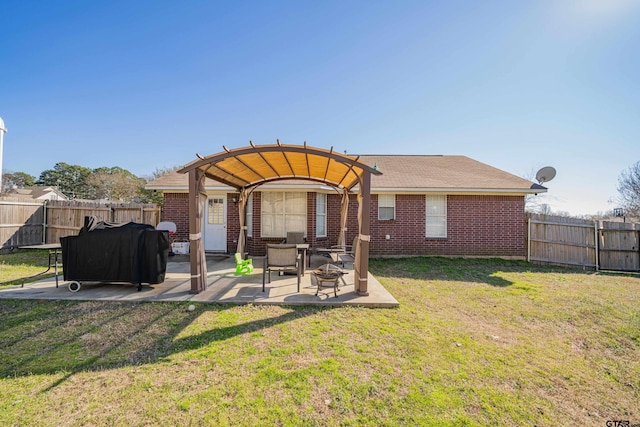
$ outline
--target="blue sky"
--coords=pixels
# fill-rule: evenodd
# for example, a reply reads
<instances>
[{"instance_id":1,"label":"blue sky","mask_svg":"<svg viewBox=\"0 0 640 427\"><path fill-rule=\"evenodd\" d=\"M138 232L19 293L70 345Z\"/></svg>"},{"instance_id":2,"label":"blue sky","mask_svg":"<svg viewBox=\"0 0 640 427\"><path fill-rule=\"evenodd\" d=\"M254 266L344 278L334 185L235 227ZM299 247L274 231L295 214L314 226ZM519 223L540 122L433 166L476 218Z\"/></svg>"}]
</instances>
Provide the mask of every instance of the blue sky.
<instances>
[{"instance_id":1,"label":"blue sky","mask_svg":"<svg viewBox=\"0 0 640 427\"><path fill-rule=\"evenodd\" d=\"M271 1L241 2L189 1L15 1L2 1L0 25L0 114L9 130L4 139L3 171L38 174L61 161L88 167L119 166L139 175L190 162L197 153L207 155L249 143L302 143L360 154L462 154L531 180L538 169L551 164L558 172L543 200L555 210L584 215L612 209L619 175L640 159L640 2L632 0L446 1L327 1L317 2Z\"/></svg>"}]
</instances>

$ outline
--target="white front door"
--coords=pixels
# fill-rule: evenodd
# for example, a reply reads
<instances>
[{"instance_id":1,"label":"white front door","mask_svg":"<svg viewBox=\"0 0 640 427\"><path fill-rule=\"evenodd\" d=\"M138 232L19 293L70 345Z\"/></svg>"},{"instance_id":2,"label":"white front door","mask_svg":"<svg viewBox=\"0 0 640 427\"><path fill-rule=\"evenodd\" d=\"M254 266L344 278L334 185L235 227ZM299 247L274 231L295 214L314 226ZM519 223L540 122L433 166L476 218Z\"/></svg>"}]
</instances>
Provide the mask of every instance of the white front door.
<instances>
[{"instance_id":1,"label":"white front door","mask_svg":"<svg viewBox=\"0 0 640 427\"><path fill-rule=\"evenodd\" d=\"M227 252L227 246L226 213L226 195L210 195L207 201L204 218L204 249L207 251L218 251Z\"/></svg>"}]
</instances>

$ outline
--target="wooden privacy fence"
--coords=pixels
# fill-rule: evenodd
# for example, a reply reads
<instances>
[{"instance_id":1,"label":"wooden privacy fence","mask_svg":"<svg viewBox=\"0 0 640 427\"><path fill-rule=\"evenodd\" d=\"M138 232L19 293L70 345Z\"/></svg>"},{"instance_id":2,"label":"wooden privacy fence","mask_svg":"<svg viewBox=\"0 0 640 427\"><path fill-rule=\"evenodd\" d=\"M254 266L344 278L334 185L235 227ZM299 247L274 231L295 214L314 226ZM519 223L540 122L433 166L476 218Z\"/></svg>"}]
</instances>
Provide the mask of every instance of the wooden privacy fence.
<instances>
[{"instance_id":1,"label":"wooden privacy fence","mask_svg":"<svg viewBox=\"0 0 640 427\"><path fill-rule=\"evenodd\" d=\"M0 203L0 248L43 243L44 235L44 211L42 202L15 198L1 198Z\"/></svg>"},{"instance_id":2,"label":"wooden privacy fence","mask_svg":"<svg viewBox=\"0 0 640 427\"><path fill-rule=\"evenodd\" d=\"M571 218L532 214L528 220L528 261L537 262L607 270L628 271L640 271L640 224L604 221L593 221Z\"/></svg>"},{"instance_id":3,"label":"wooden privacy fence","mask_svg":"<svg viewBox=\"0 0 640 427\"><path fill-rule=\"evenodd\" d=\"M120 204L85 201L35 201L31 199L11 198L5 197L0 199L0 247L5 248L46 243L58 243L60 238L69 235L77 235L84 224L84 217L89 216L94 216L100 221L119 223L133 222L157 225L160 219L160 208L152 204L135 204L127 203Z\"/></svg>"}]
</instances>

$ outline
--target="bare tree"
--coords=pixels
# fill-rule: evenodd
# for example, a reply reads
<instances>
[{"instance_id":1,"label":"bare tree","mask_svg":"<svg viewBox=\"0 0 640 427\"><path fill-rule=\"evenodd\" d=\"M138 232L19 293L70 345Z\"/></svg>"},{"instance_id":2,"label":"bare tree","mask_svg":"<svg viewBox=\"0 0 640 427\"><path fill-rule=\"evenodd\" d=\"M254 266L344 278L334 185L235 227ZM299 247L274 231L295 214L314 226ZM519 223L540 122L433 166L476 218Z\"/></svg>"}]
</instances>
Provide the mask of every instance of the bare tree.
<instances>
[{"instance_id":1,"label":"bare tree","mask_svg":"<svg viewBox=\"0 0 640 427\"><path fill-rule=\"evenodd\" d=\"M549 198L547 193L538 193L536 194L529 194L525 195L525 210L528 212L544 214L551 214L551 206L547 203L547 199ZM537 169L532 168L524 175L522 177L532 182L535 182L536 171Z\"/></svg>"},{"instance_id":2,"label":"bare tree","mask_svg":"<svg viewBox=\"0 0 640 427\"><path fill-rule=\"evenodd\" d=\"M141 194L144 198L144 202L153 203L162 206L164 201L163 193L144 189L141 190ZM156 168L151 175L143 177L146 182L152 181L160 177L170 173L178 169L179 166Z\"/></svg>"},{"instance_id":3,"label":"bare tree","mask_svg":"<svg viewBox=\"0 0 640 427\"><path fill-rule=\"evenodd\" d=\"M616 201L620 204L620 207L624 209L625 215L636 217L640 217L640 161L638 161L627 170L622 172L618 180L618 189L619 195Z\"/></svg>"},{"instance_id":4,"label":"bare tree","mask_svg":"<svg viewBox=\"0 0 640 427\"><path fill-rule=\"evenodd\" d=\"M141 192L146 182L143 178L139 178L127 170L117 167L101 167L93 170L87 181L94 189L96 198L124 202L135 202L140 201L141 196Z\"/></svg>"}]
</instances>

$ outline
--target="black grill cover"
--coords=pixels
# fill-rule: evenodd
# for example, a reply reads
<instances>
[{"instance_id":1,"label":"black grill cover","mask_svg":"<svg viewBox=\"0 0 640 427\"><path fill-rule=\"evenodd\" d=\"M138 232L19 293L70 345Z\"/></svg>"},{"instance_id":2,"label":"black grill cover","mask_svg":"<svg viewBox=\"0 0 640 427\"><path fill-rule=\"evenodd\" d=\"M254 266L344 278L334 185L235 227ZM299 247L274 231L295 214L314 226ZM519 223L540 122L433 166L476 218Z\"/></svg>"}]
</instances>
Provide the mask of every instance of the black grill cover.
<instances>
[{"instance_id":1,"label":"black grill cover","mask_svg":"<svg viewBox=\"0 0 640 427\"><path fill-rule=\"evenodd\" d=\"M170 246L168 231L155 230L153 226L131 222L126 224L94 223L89 227L85 226L77 236L61 237L64 279L68 281L92 281L142 283L157 284L163 282L165 278L167 259Z\"/></svg>"}]
</instances>

